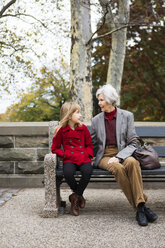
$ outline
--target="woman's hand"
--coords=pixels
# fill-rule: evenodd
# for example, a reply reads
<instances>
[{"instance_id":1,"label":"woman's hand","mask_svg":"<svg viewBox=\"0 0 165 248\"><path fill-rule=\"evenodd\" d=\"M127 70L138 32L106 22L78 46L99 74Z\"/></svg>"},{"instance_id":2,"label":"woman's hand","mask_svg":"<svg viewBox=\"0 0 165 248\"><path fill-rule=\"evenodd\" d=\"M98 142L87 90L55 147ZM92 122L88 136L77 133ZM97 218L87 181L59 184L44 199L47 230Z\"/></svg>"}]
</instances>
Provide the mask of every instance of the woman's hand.
<instances>
[{"instance_id":1,"label":"woman's hand","mask_svg":"<svg viewBox=\"0 0 165 248\"><path fill-rule=\"evenodd\" d=\"M109 159L108 164L115 162L116 163L120 163L121 159L116 157L113 157Z\"/></svg>"}]
</instances>

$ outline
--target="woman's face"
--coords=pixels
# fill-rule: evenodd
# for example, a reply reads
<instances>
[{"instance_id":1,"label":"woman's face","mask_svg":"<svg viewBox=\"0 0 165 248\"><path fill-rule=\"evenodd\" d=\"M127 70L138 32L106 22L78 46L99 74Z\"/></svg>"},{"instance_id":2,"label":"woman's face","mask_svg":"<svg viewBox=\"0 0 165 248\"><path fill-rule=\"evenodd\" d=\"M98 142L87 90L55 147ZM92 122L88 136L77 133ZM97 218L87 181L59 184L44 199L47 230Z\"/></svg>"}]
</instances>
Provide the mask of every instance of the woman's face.
<instances>
[{"instance_id":1,"label":"woman's face","mask_svg":"<svg viewBox=\"0 0 165 248\"><path fill-rule=\"evenodd\" d=\"M114 108L112 104L107 103L103 94L99 94L98 99L98 104L101 109L102 112L111 112L112 110L112 108Z\"/></svg>"}]
</instances>

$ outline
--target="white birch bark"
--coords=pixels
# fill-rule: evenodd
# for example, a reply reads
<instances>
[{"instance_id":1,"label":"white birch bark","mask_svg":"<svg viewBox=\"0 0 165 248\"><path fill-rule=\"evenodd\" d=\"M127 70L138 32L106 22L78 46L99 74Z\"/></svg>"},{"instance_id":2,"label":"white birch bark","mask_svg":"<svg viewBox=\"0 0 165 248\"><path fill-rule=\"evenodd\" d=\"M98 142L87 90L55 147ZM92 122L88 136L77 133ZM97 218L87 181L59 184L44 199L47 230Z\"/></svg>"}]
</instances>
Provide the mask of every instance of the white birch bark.
<instances>
[{"instance_id":1,"label":"white birch bark","mask_svg":"<svg viewBox=\"0 0 165 248\"><path fill-rule=\"evenodd\" d=\"M114 86L120 96L120 94L122 77L123 73L124 64L126 49L127 29L128 28L121 28L128 24L129 20L129 15L130 9L129 0L119 0L119 5L118 14L116 15L112 14L111 10L110 1L108 0L100 0L100 3L102 6L105 13L105 6L108 6L108 11L109 9L107 21L112 32L113 31L119 28L119 30L112 33L112 46L110 50L110 56L108 69L107 76L107 84L112 84L112 86Z\"/></svg>"},{"instance_id":2,"label":"white birch bark","mask_svg":"<svg viewBox=\"0 0 165 248\"><path fill-rule=\"evenodd\" d=\"M71 69L70 74L71 92L71 96L72 100L77 102L81 107L81 112L83 116L83 120L86 124L91 122L93 105L92 107L92 87L91 64L91 48L86 45L91 36L91 28L90 5L90 0L71 0L71 58L70 65Z\"/></svg>"}]
</instances>

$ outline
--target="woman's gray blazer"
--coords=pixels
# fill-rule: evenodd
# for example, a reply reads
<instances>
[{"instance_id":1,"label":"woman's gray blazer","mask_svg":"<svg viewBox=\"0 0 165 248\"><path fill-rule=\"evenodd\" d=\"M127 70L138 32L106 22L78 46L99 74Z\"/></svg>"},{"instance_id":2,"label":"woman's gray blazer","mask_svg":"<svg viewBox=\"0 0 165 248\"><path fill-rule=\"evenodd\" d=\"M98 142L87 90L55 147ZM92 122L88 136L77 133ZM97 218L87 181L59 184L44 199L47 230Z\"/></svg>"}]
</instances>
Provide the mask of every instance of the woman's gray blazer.
<instances>
[{"instance_id":1,"label":"woman's gray blazer","mask_svg":"<svg viewBox=\"0 0 165 248\"><path fill-rule=\"evenodd\" d=\"M136 133L134 125L134 118L132 113L128 111L117 108L116 127L116 135L118 151L116 157L120 158L124 160L128 157L131 156L137 147L136 138L128 145L127 144L130 138L138 136L136 134ZM96 167L103 156L105 148L106 136L105 129L105 125L104 112L101 112L101 113L97 115L92 119L92 123L90 132L91 134L92 142L96 147L97 145L97 151L95 161L94 163Z\"/></svg>"}]
</instances>

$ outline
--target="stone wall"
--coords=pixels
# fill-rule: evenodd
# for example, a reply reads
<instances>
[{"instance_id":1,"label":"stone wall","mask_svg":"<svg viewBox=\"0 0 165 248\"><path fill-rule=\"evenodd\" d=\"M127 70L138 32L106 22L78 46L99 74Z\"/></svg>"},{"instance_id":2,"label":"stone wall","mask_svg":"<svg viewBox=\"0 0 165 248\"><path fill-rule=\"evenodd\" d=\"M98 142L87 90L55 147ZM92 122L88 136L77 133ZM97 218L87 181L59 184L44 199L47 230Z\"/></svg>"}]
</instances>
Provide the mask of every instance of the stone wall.
<instances>
[{"instance_id":1,"label":"stone wall","mask_svg":"<svg viewBox=\"0 0 165 248\"><path fill-rule=\"evenodd\" d=\"M0 122L0 187L43 187L42 182L44 170L44 164L43 162L45 154L49 153L49 122L5 122ZM165 146L165 138L161 139L154 138L146 141L151 141L154 145ZM165 123L147 123L135 122L135 126L148 126L150 125L165 126ZM52 132L51 128L50 132Z\"/></svg>"},{"instance_id":2,"label":"stone wall","mask_svg":"<svg viewBox=\"0 0 165 248\"><path fill-rule=\"evenodd\" d=\"M0 123L0 187L5 186L13 186L14 181L12 184L10 180L15 178L15 182L19 184L20 178L23 182L27 178L31 179L32 181L32 177L35 185L37 186L41 185L42 178L44 171L44 167L43 162L45 154L49 152L48 126L48 122L36 122L32 123Z\"/></svg>"}]
</instances>

